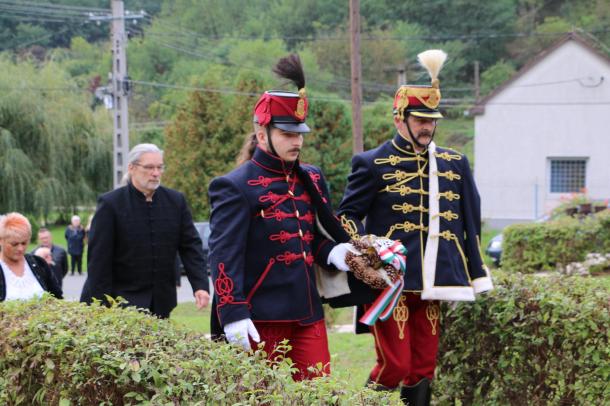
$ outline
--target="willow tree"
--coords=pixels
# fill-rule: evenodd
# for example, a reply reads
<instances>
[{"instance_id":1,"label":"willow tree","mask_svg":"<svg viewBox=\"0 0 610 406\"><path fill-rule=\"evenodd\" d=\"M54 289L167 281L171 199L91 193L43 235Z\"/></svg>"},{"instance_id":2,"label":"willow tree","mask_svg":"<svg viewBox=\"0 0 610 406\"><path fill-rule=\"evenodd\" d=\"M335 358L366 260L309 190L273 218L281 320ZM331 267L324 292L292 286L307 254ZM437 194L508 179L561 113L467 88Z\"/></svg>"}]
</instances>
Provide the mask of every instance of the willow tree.
<instances>
[{"instance_id":1,"label":"willow tree","mask_svg":"<svg viewBox=\"0 0 610 406\"><path fill-rule=\"evenodd\" d=\"M74 211L77 206L93 206L97 194L111 188L111 143L110 119L105 112L94 113L89 109L91 95L81 90L62 69L52 62L41 66L26 62L15 63L6 59L0 59L0 70L4 73L0 78L0 178L0 212L18 211L33 215L46 217L51 212L65 214Z\"/></svg>"}]
</instances>

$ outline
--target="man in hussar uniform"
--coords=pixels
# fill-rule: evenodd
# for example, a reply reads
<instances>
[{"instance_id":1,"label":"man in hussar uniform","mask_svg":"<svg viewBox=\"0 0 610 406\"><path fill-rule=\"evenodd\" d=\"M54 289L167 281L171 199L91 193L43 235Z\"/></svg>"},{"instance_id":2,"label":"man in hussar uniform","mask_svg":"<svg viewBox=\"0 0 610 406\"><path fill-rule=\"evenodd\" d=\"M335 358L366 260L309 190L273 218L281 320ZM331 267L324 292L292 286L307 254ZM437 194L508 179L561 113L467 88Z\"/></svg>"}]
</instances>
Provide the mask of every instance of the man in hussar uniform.
<instances>
[{"instance_id":1,"label":"man in hussar uniform","mask_svg":"<svg viewBox=\"0 0 610 406\"><path fill-rule=\"evenodd\" d=\"M303 134L311 131L305 122L308 104L305 92L305 78L298 55L280 59L274 70L279 76L291 80L300 92L267 91L259 99L254 109L254 132L246 141L240 157L241 165L231 172L212 181L209 188L211 208L210 262L215 291L212 330L214 335L223 334L229 343L240 345L247 350L260 341L265 342L265 351L274 359L278 344L287 339L292 349L285 355L291 358L298 370L293 376L297 381L329 373L330 358L321 300L317 291L313 263L336 270L333 264L347 271L345 262L346 244L336 243L321 235L320 226L336 241L347 241L349 237L332 213L327 186L319 168L301 163L298 158L303 144Z\"/></svg>"},{"instance_id":2,"label":"man in hussar uniform","mask_svg":"<svg viewBox=\"0 0 610 406\"><path fill-rule=\"evenodd\" d=\"M339 208L341 220L354 237L364 234L374 234L402 242L407 249L407 259L404 291L390 319L384 322L379 321L369 328L374 335L377 361L370 374L370 380L377 389L391 389L401 387L401 397L407 405L424 405L430 402L430 383L434 375L440 330L439 300L456 301L473 301L476 293L492 289L490 274L483 262L480 249L480 201L467 158L454 150L437 147L433 141L438 119L443 117L438 108L441 98L438 75L447 55L441 50L429 50L418 55L419 63L426 68L431 77L431 86L402 85L395 94L393 107L396 136L376 148L354 156L345 194Z\"/></svg>"}]
</instances>

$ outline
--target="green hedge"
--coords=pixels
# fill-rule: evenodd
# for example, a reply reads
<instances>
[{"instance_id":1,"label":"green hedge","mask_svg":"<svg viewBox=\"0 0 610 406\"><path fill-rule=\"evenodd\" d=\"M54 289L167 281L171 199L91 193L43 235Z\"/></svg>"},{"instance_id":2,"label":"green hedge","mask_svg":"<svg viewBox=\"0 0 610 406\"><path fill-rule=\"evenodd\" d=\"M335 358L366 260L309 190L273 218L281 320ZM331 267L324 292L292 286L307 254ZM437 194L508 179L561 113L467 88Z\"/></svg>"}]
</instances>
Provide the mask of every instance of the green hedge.
<instances>
[{"instance_id":1,"label":"green hedge","mask_svg":"<svg viewBox=\"0 0 610 406\"><path fill-rule=\"evenodd\" d=\"M610 314L609 289L600 286L600 278L567 277L559 275L543 277L498 272L495 278L496 288L473 303L463 303L445 309L435 389L435 397L441 405L453 404L476 405L598 405L610 401Z\"/></svg>"},{"instance_id":2,"label":"green hedge","mask_svg":"<svg viewBox=\"0 0 610 406\"><path fill-rule=\"evenodd\" d=\"M548 222L511 225L504 230L502 261L502 268L506 270L531 273L540 270L552 270L558 265L565 265L571 262L579 262L585 259L586 254L594 252L603 253L610 253L610 209L596 214L588 216L584 219L580 219L566 216Z\"/></svg>"},{"instance_id":3,"label":"green hedge","mask_svg":"<svg viewBox=\"0 0 610 406\"><path fill-rule=\"evenodd\" d=\"M0 405L57 405L190 404L289 404L293 405L334 404L383 405L391 403L390 395L366 389L356 392L345 390L346 384L331 376L304 382L292 382L291 367L287 360L272 368L268 365L262 350L250 355L231 346L212 342L201 334L194 333L165 320L159 320L131 309L109 308L56 300L49 296L39 300L0 303Z\"/></svg>"}]
</instances>

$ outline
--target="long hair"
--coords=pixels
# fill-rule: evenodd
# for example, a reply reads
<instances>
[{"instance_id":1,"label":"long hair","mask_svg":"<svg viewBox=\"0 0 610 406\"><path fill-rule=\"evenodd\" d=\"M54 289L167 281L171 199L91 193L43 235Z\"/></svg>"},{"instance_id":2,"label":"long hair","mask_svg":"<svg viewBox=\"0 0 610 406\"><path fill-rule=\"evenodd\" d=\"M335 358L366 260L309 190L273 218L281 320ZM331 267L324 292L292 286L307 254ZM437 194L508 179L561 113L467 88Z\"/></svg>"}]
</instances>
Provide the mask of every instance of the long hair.
<instances>
[{"instance_id":1,"label":"long hair","mask_svg":"<svg viewBox=\"0 0 610 406\"><path fill-rule=\"evenodd\" d=\"M128 158L128 164L133 164L138 162L141 156L145 153L160 153L163 157L163 151L159 147L154 144L143 143L135 146L129 151ZM124 185L131 181L131 176L129 172L125 172L121 181L121 184Z\"/></svg>"},{"instance_id":2,"label":"long hair","mask_svg":"<svg viewBox=\"0 0 610 406\"><path fill-rule=\"evenodd\" d=\"M254 153L257 143L256 132L247 135L245 138L239 153L236 158L236 166L240 166L251 159Z\"/></svg>"}]
</instances>

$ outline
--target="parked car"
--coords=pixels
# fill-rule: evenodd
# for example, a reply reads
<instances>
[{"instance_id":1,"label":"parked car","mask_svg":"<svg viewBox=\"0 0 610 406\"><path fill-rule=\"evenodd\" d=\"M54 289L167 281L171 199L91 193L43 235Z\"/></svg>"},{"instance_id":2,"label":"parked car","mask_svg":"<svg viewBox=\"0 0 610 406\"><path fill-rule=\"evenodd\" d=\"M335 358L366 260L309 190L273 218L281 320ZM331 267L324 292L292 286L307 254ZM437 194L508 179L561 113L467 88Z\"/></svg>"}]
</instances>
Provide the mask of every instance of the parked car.
<instances>
[{"instance_id":1,"label":"parked car","mask_svg":"<svg viewBox=\"0 0 610 406\"><path fill-rule=\"evenodd\" d=\"M501 233L492 238L489 243L486 249L486 254L492 258L494 265L499 266L501 261L502 248L503 234Z\"/></svg>"},{"instance_id":2,"label":"parked car","mask_svg":"<svg viewBox=\"0 0 610 406\"><path fill-rule=\"evenodd\" d=\"M195 222L194 225L202 241L202 245L205 263L205 268L208 274L208 276L210 272L210 268L208 260L209 247L208 243L210 234L210 227L209 222ZM178 254L177 263L180 270L180 274L184 275L185 271L181 260Z\"/></svg>"}]
</instances>

